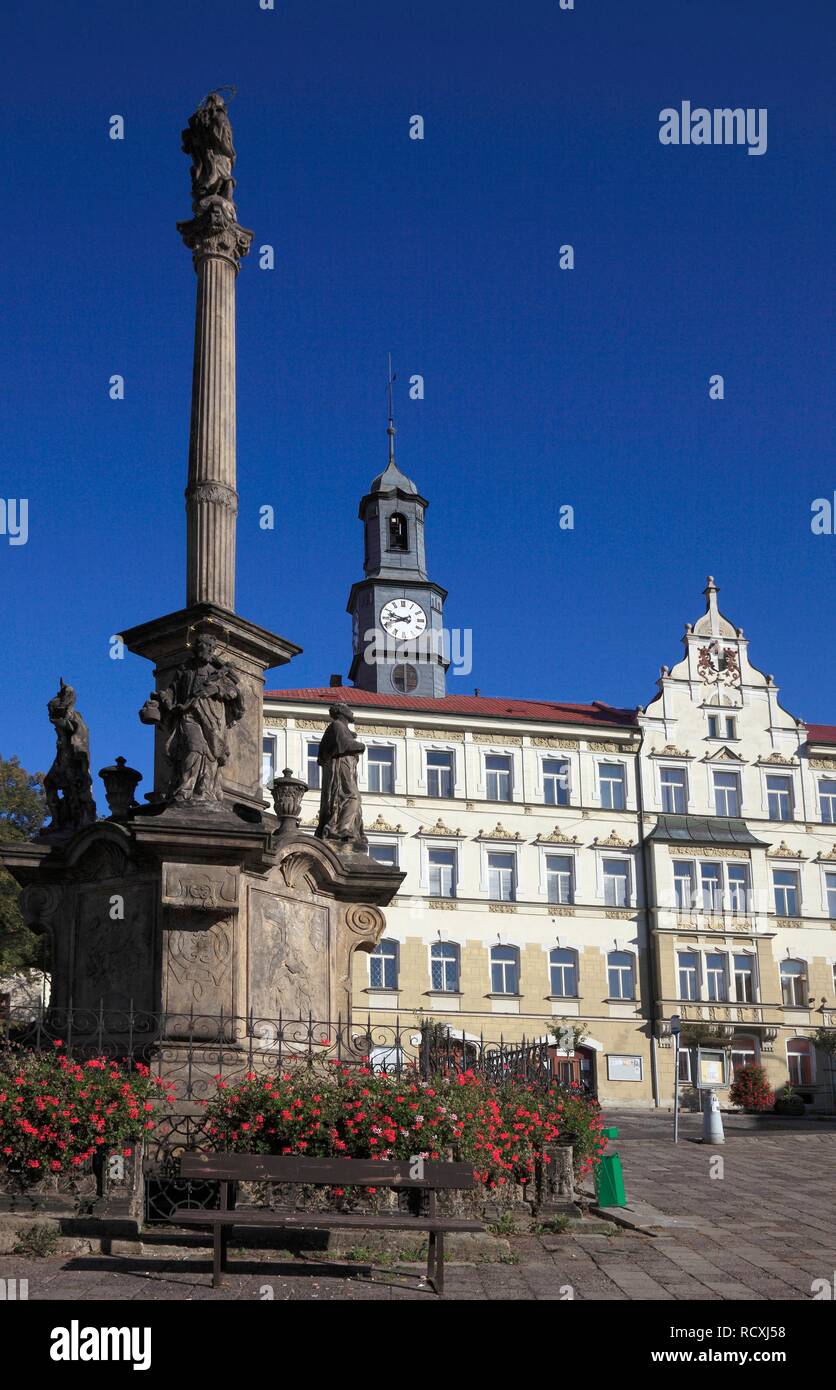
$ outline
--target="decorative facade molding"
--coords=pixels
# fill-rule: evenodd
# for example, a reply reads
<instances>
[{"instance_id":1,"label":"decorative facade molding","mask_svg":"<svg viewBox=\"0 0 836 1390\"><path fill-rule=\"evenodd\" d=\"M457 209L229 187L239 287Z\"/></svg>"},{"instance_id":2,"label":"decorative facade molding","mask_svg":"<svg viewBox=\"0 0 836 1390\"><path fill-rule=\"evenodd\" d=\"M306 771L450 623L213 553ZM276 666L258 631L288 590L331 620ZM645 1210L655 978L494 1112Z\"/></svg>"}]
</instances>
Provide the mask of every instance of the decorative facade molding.
<instances>
[{"instance_id":1,"label":"decorative facade molding","mask_svg":"<svg viewBox=\"0 0 836 1390\"><path fill-rule=\"evenodd\" d=\"M580 741L577 739L565 738L554 736L533 736L530 740L531 747L557 749L569 751L580 749Z\"/></svg>"},{"instance_id":2,"label":"decorative facade molding","mask_svg":"<svg viewBox=\"0 0 836 1390\"><path fill-rule=\"evenodd\" d=\"M433 898L428 898L427 903L429 908L437 910L455 910L458 905L455 901L447 899Z\"/></svg>"},{"instance_id":3,"label":"decorative facade molding","mask_svg":"<svg viewBox=\"0 0 836 1390\"><path fill-rule=\"evenodd\" d=\"M816 769L836 771L836 758L826 757L819 757L815 758L811 757L809 760L809 766Z\"/></svg>"},{"instance_id":4,"label":"decorative facade molding","mask_svg":"<svg viewBox=\"0 0 836 1390\"><path fill-rule=\"evenodd\" d=\"M681 760L692 760L694 756L691 754L689 749L681 750L673 744L667 744L660 748L654 748L649 752L648 756L652 758L675 758Z\"/></svg>"},{"instance_id":5,"label":"decorative facade molding","mask_svg":"<svg viewBox=\"0 0 836 1390\"><path fill-rule=\"evenodd\" d=\"M188 500L195 503L211 503L221 505L233 515L238 513L238 495L234 488L226 484L215 481L199 482L188 488L186 495Z\"/></svg>"},{"instance_id":6,"label":"decorative facade molding","mask_svg":"<svg viewBox=\"0 0 836 1390\"><path fill-rule=\"evenodd\" d=\"M403 833L401 824L393 825L385 821L381 813L379 813L375 821L371 824L365 827L367 831L376 832L381 832L398 834Z\"/></svg>"},{"instance_id":7,"label":"decorative facade molding","mask_svg":"<svg viewBox=\"0 0 836 1390\"><path fill-rule=\"evenodd\" d=\"M512 841L517 842L522 840L522 835L518 832L511 832L505 829L502 823L498 822L492 831L481 831L475 838L479 840L492 840Z\"/></svg>"},{"instance_id":8,"label":"decorative facade molding","mask_svg":"<svg viewBox=\"0 0 836 1390\"><path fill-rule=\"evenodd\" d=\"M669 854L673 856L698 857L735 858L750 859L749 851L741 848L711 845L707 846L668 844Z\"/></svg>"},{"instance_id":9,"label":"decorative facade molding","mask_svg":"<svg viewBox=\"0 0 836 1390\"><path fill-rule=\"evenodd\" d=\"M803 860L805 856L802 850L791 850L783 839L777 847L770 847L767 851L767 857L789 859L796 859Z\"/></svg>"},{"instance_id":10,"label":"decorative facade molding","mask_svg":"<svg viewBox=\"0 0 836 1390\"><path fill-rule=\"evenodd\" d=\"M439 816L436 823L432 826L427 827L423 825L418 827L417 835L422 837L439 836L458 838L462 838L462 832L460 828L453 829L447 826Z\"/></svg>"},{"instance_id":11,"label":"decorative facade molding","mask_svg":"<svg viewBox=\"0 0 836 1390\"><path fill-rule=\"evenodd\" d=\"M620 836L616 830L612 830L609 836L605 839L601 840L596 836L593 841L593 847L600 849L607 848L630 848L634 847L634 841L625 839Z\"/></svg>"},{"instance_id":12,"label":"decorative facade molding","mask_svg":"<svg viewBox=\"0 0 836 1390\"><path fill-rule=\"evenodd\" d=\"M572 917L576 915L574 906L550 904L548 906L549 915L554 916L561 916Z\"/></svg>"},{"instance_id":13,"label":"decorative facade molding","mask_svg":"<svg viewBox=\"0 0 836 1390\"><path fill-rule=\"evenodd\" d=\"M612 741L587 740L587 751L594 752L632 754L635 750L635 746Z\"/></svg>"},{"instance_id":14,"label":"decorative facade molding","mask_svg":"<svg viewBox=\"0 0 836 1390\"><path fill-rule=\"evenodd\" d=\"M716 750L705 755L702 761L707 763L726 762L732 762L737 764L741 764L745 763L745 759L733 750L724 745L724 746Z\"/></svg>"},{"instance_id":15,"label":"decorative facade molding","mask_svg":"<svg viewBox=\"0 0 836 1390\"><path fill-rule=\"evenodd\" d=\"M472 734L472 742L482 744L489 744L497 746L522 746L522 735L506 735L502 730L495 733L491 733L477 732Z\"/></svg>"},{"instance_id":16,"label":"decorative facade molding","mask_svg":"<svg viewBox=\"0 0 836 1390\"><path fill-rule=\"evenodd\" d=\"M501 902L492 902L488 904L490 912L503 913L516 913L516 905L511 903Z\"/></svg>"},{"instance_id":17,"label":"decorative facade molding","mask_svg":"<svg viewBox=\"0 0 836 1390\"><path fill-rule=\"evenodd\" d=\"M295 721L295 726L297 729L324 732L328 721L320 720L299 719L298 717Z\"/></svg>"},{"instance_id":18,"label":"decorative facade molding","mask_svg":"<svg viewBox=\"0 0 836 1390\"><path fill-rule=\"evenodd\" d=\"M799 918L791 918L775 917L774 922L775 926L779 928L790 929L800 929L803 925L803 920Z\"/></svg>"},{"instance_id":19,"label":"decorative facade molding","mask_svg":"<svg viewBox=\"0 0 836 1390\"><path fill-rule=\"evenodd\" d=\"M580 839L576 836L569 837L562 831L559 825L555 825L554 829L548 835L538 834L534 843L553 843L567 845L578 845L581 843Z\"/></svg>"},{"instance_id":20,"label":"decorative facade molding","mask_svg":"<svg viewBox=\"0 0 836 1390\"><path fill-rule=\"evenodd\" d=\"M835 842L829 851L820 851L816 856L816 860L821 861L836 861L836 844Z\"/></svg>"},{"instance_id":21,"label":"decorative facade molding","mask_svg":"<svg viewBox=\"0 0 836 1390\"><path fill-rule=\"evenodd\" d=\"M430 739L448 742L464 742L464 730L451 730L440 728L416 728L415 733L416 737L420 739Z\"/></svg>"},{"instance_id":22,"label":"decorative facade molding","mask_svg":"<svg viewBox=\"0 0 836 1390\"><path fill-rule=\"evenodd\" d=\"M283 728L287 727L287 719L285 716L265 715L263 721L266 727L271 728Z\"/></svg>"},{"instance_id":23,"label":"decorative facade molding","mask_svg":"<svg viewBox=\"0 0 836 1390\"><path fill-rule=\"evenodd\" d=\"M607 919L628 920L635 917L635 909L609 908L605 910L605 916Z\"/></svg>"},{"instance_id":24,"label":"decorative facade molding","mask_svg":"<svg viewBox=\"0 0 836 1390\"><path fill-rule=\"evenodd\" d=\"M757 761L759 765L777 765L789 767L795 767L799 766L798 760L793 757L788 757L776 751L766 756L759 757Z\"/></svg>"},{"instance_id":25,"label":"decorative facade molding","mask_svg":"<svg viewBox=\"0 0 836 1390\"><path fill-rule=\"evenodd\" d=\"M362 716L355 714L355 726L364 734L375 736L398 737L405 737L407 733L406 727L400 726L396 726L369 724L362 722Z\"/></svg>"}]
</instances>

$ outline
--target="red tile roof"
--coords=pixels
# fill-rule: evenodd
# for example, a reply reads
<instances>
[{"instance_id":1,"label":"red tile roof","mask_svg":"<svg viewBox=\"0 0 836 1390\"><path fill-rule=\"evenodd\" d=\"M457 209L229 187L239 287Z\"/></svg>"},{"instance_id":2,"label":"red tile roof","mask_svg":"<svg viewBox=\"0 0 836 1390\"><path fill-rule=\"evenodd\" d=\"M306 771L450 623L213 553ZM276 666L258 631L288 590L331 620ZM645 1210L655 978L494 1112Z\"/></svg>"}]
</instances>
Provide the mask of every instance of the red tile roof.
<instances>
[{"instance_id":1,"label":"red tile roof","mask_svg":"<svg viewBox=\"0 0 836 1390\"><path fill-rule=\"evenodd\" d=\"M612 707L601 702L583 704L473 696L448 696L439 698L392 695L349 687L325 687L321 688L265 691L265 699L283 700L303 703L320 702L327 704L343 702L354 707L369 706L422 713L472 716L538 722L582 724L613 727L637 727L636 711Z\"/></svg>"},{"instance_id":2,"label":"red tile roof","mask_svg":"<svg viewBox=\"0 0 836 1390\"><path fill-rule=\"evenodd\" d=\"M807 741L811 743L836 744L836 726L831 725L813 724L807 725Z\"/></svg>"}]
</instances>

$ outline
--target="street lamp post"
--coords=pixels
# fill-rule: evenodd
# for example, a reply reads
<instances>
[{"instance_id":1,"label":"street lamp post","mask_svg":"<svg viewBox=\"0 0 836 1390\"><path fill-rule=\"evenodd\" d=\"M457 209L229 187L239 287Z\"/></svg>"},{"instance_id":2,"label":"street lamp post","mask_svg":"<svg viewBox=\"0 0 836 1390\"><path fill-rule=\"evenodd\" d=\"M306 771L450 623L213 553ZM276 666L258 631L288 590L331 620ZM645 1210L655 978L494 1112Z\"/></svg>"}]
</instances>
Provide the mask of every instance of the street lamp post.
<instances>
[{"instance_id":1,"label":"street lamp post","mask_svg":"<svg viewBox=\"0 0 836 1390\"><path fill-rule=\"evenodd\" d=\"M671 1016L670 1023L670 1030L675 1043L675 1075L674 1080L675 1084L674 1101L674 1142L678 1144L679 1130L679 1064L681 1021L681 1017L677 1014Z\"/></svg>"}]
</instances>

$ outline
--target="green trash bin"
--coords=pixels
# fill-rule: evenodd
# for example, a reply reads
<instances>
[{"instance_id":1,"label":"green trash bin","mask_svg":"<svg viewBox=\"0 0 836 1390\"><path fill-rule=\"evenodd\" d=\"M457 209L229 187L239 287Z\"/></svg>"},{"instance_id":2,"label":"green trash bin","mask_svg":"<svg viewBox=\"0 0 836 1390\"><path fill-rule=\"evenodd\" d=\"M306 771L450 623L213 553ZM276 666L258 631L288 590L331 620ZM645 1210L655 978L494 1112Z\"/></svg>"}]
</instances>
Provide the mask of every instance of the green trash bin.
<instances>
[{"instance_id":1,"label":"green trash bin","mask_svg":"<svg viewBox=\"0 0 836 1390\"><path fill-rule=\"evenodd\" d=\"M598 1205L603 1208L608 1207L627 1207L627 1202L620 1156L618 1153L609 1153L604 1155L601 1161L594 1170L594 1180ZM601 1130L604 1137L611 1139L618 1137L618 1130L615 1126Z\"/></svg>"}]
</instances>

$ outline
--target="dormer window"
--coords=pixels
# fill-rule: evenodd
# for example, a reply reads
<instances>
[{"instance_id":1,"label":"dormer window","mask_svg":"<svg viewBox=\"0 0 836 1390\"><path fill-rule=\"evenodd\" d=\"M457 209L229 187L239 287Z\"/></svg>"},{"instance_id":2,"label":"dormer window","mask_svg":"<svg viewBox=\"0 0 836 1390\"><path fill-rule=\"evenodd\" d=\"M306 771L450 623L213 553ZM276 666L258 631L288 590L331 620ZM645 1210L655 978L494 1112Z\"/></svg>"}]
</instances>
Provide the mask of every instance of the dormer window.
<instances>
[{"instance_id":1,"label":"dormer window","mask_svg":"<svg viewBox=\"0 0 836 1390\"><path fill-rule=\"evenodd\" d=\"M406 517L399 513L394 513L389 517L388 528L389 539L388 544L390 550L402 552L406 552L409 548L408 539L408 525Z\"/></svg>"}]
</instances>

